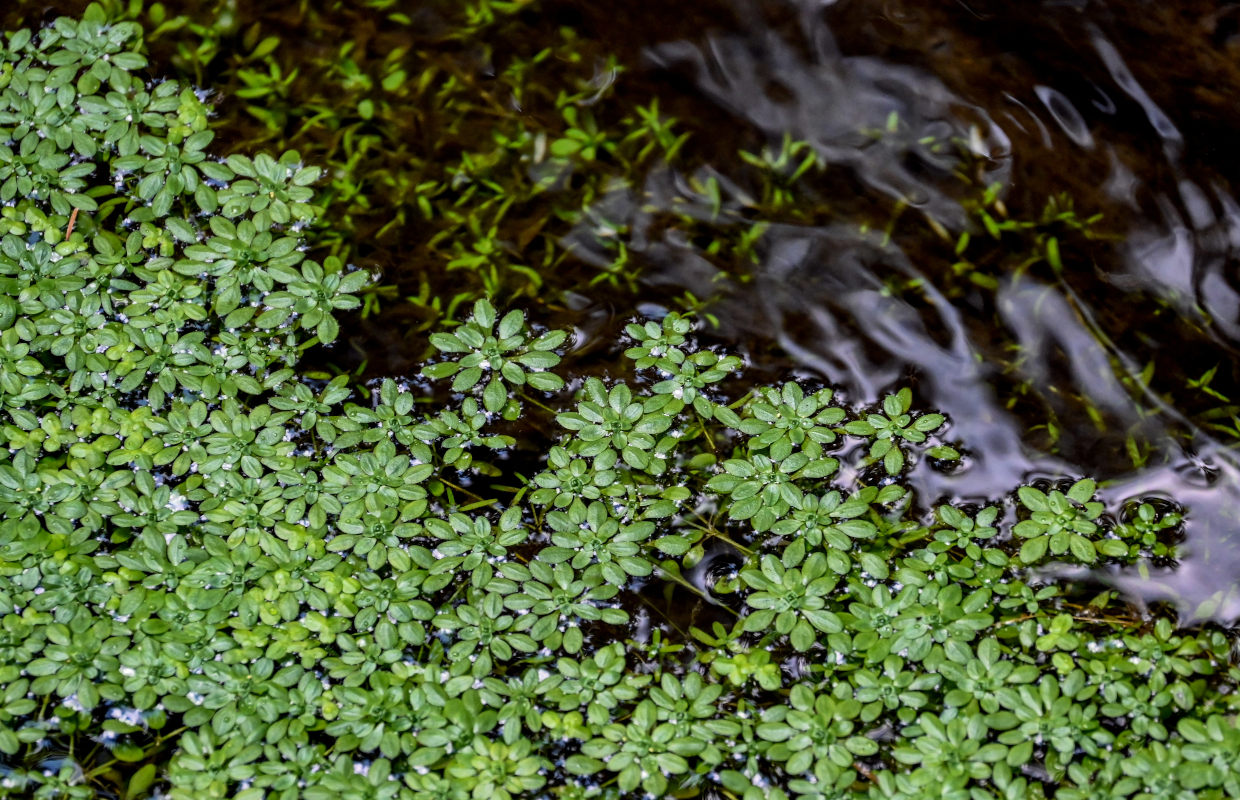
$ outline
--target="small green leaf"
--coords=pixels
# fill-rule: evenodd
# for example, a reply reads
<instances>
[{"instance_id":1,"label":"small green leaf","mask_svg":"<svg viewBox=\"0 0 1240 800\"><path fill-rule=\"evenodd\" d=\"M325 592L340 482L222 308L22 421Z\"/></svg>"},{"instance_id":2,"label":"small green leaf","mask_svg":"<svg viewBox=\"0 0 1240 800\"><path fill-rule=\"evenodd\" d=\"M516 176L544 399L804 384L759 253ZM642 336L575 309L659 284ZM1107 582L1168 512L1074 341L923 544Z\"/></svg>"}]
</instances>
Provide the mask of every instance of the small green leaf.
<instances>
[{"instance_id":1,"label":"small green leaf","mask_svg":"<svg viewBox=\"0 0 1240 800\"><path fill-rule=\"evenodd\" d=\"M504 406L508 397L506 389L501 381L497 378L493 377L486 385L483 395L484 405L487 410L493 412L499 412Z\"/></svg>"},{"instance_id":2,"label":"small green leaf","mask_svg":"<svg viewBox=\"0 0 1240 800\"><path fill-rule=\"evenodd\" d=\"M144 796L149 788L153 785L157 775L155 763L148 763L135 772L129 779L125 796L127 800L135 800Z\"/></svg>"},{"instance_id":3,"label":"small green leaf","mask_svg":"<svg viewBox=\"0 0 1240 800\"><path fill-rule=\"evenodd\" d=\"M1080 535L1072 535L1069 540L1069 547L1073 555L1082 562L1092 564L1096 559L1097 553L1093 542Z\"/></svg>"},{"instance_id":4,"label":"small green leaf","mask_svg":"<svg viewBox=\"0 0 1240 800\"><path fill-rule=\"evenodd\" d=\"M143 760L146 756L145 750L135 744L125 742L121 742L114 745L111 751L112 756L117 759L124 762L135 762Z\"/></svg>"},{"instance_id":5,"label":"small green leaf","mask_svg":"<svg viewBox=\"0 0 1240 800\"><path fill-rule=\"evenodd\" d=\"M654 545L661 551L666 554L673 556L680 556L685 554L691 546L691 542L685 537L677 535L668 535L654 541Z\"/></svg>"},{"instance_id":6,"label":"small green leaf","mask_svg":"<svg viewBox=\"0 0 1240 800\"><path fill-rule=\"evenodd\" d=\"M1020 550L1020 557L1023 562L1027 564L1038 562L1045 556L1049 543L1049 537L1045 536L1040 536L1028 540L1023 544Z\"/></svg>"},{"instance_id":7,"label":"small green leaf","mask_svg":"<svg viewBox=\"0 0 1240 800\"><path fill-rule=\"evenodd\" d=\"M325 344L331 343L337 338L339 331L338 324L334 318L329 315L323 317L316 327L316 334L320 341Z\"/></svg>"},{"instance_id":8,"label":"small green leaf","mask_svg":"<svg viewBox=\"0 0 1240 800\"><path fill-rule=\"evenodd\" d=\"M525 321L524 314L518 310L512 310L505 315L500 322L498 329L497 334L500 339L506 339L513 336L522 330L525 325Z\"/></svg>"},{"instance_id":9,"label":"small green leaf","mask_svg":"<svg viewBox=\"0 0 1240 800\"><path fill-rule=\"evenodd\" d=\"M1050 507L1045 494L1032 487L1025 486L1018 489L1018 495L1023 505L1030 510L1035 512L1048 511Z\"/></svg>"}]
</instances>

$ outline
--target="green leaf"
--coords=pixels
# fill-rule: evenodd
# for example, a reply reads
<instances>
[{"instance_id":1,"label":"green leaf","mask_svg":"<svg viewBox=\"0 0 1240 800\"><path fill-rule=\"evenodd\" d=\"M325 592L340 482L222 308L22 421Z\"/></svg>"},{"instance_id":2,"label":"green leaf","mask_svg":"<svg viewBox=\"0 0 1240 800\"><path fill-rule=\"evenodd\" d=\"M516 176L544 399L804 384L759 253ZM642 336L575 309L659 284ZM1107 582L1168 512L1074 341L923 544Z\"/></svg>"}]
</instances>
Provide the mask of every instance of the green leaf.
<instances>
[{"instance_id":1,"label":"green leaf","mask_svg":"<svg viewBox=\"0 0 1240 800\"><path fill-rule=\"evenodd\" d=\"M1018 495L1023 505L1030 510L1036 512L1048 511L1050 507L1045 494L1038 490L1032 487L1025 486L1018 489Z\"/></svg>"},{"instance_id":2,"label":"green leaf","mask_svg":"<svg viewBox=\"0 0 1240 800\"><path fill-rule=\"evenodd\" d=\"M1066 494L1069 498L1079 503L1084 504L1091 500L1096 490L1096 484L1093 480L1087 479L1082 479L1074 484Z\"/></svg>"},{"instance_id":3,"label":"green leaf","mask_svg":"<svg viewBox=\"0 0 1240 800\"><path fill-rule=\"evenodd\" d=\"M1027 564L1038 562L1045 556L1049 543L1049 537L1045 536L1040 536L1028 540L1023 544L1020 550L1020 557L1023 562Z\"/></svg>"},{"instance_id":4,"label":"green leaf","mask_svg":"<svg viewBox=\"0 0 1240 800\"><path fill-rule=\"evenodd\" d=\"M542 391L558 391L564 387L564 381L560 376L550 373L528 373L526 376L526 383L533 388Z\"/></svg>"},{"instance_id":5,"label":"green leaf","mask_svg":"<svg viewBox=\"0 0 1240 800\"><path fill-rule=\"evenodd\" d=\"M1094 543L1082 536L1073 534L1069 540L1069 548L1074 556L1082 562L1092 564L1096 559L1097 554Z\"/></svg>"},{"instance_id":6,"label":"green leaf","mask_svg":"<svg viewBox=\"0 0 1240 800\"><path fill-rule=\"evenodd\" d=\"M754 496L732 503L729 509L729 516L731 519L742 520L751 518L762 508L762 499L758 496Z\"/></svg>"},{"instance_id":7,"label":"green leaf","mask_svg":"<svg viewBox=\"0 0 1240 800\"><path fill-rule=\"evenodd\" d=\"M135 744L124 742L115 744L112 748L111 753L113 757L123 762L135 762L143 760L146 756L145 750Z\"/></svg>"},{"instance_id":8,"label":"green leaf","mask_svg":"<svg viewBox=\"0 0 1240 800\"><path fill-rule=\"evenodd\" d=\"M497 334L500 339L506 339L513 336L524 329L525 325L525 321L524 314L518 310L512 310L505 315L500 322Z\"/></svg>"},{"instance_id":9,"label":"green leaf","mask_svg":"<svg viewBox=\"0 0 1240 800\"><path fill-rule=\"evenodd\" d=\"M555 366L560 362L560 358L557 354L547 351L531 351L514 356L513 360L522 365L534 369L547 369Z\"/></svg>"},{"instance_id":10,"label":"green leaf","mask_svg":"<svg viewBox=\"0 0 1240 800\"><path fill-rule=\"evenodd\" d=\"M496 313L494 307L484 298L476 301L473 310L473 319L477 324L481 328L485 331L489 331L494 327L495 323Z\"/></svg>"},{"instance_id":11,"label":"green leaf","mask_svg":"<svg viewBox=\"0 0 1240 800\"><path fill-rule=\"evenodd\" d=\"M863 552L858 555L859 563L863 570L878 580L886 580L889 575L889 570L887 564L881 557L874 553L868 552Z\"/></svg>"},{"instance_id":12,"label":"green leaf","mask_svg":"<svg viewBox=\"0 0 1240 800\"><path fill-rule=\"evenodd\" d=\"M431 334L429 338L430 343L440 352L445 353L469 352L470 348L454 335L447 333L437 332Z\"/></svg>"},{"instance_id":13,"label":"green leaf","mask_svg":"<svg viewBox=\"0 0 1240 800\"><path fill-rule=\"evenodd\" d=\"M495 412L499 412L504 406L508 398L507 390L501 381L497 377L492 377L485 387L483 395L484 406L488 411Z\"/></svg>"},{"instance_id":14,"label":"green leaf","mask_svg":"<svg viewBox=\"0 0 1240 800\"><path fill-rule=\"evenodd\" d=\"M470 367L461 370L456 376L453 381L452 386L453 391L461 392L469 390L479 382L483 373L481 368L477 367Z\"/></svg>"},{"instance_id":15,"label":"green leaf","mask_svg":"<svg viewBox=\"0 0 1240 800\"><path fill-rule=\"evenodd\" d=\"M157 776L156 765L149 762L138 770L130 777L125 794L126 800L133 800L145 796L146 792L153 784Z\"/></svg>"},{"instance_id":16,"label":"green leaf","mask_svg":"<svg viewBox=\"0 0 1240 800\"><path fill-rule=\"evenodd\" d=\"M815 639L815 632L808 622L804 620L800 620L793 628L790 635L790 641L796 651L801 652L807 651L813 646Z\"/></svg>"},{"instance_id":17,"label":"green leaf","mask_svg":"<svg viewBox=\"0 0 1240 800\"><path fill-rule=\"evenodd\" d=\"M587 776L596 774L604 769L604 762L598 759L592 758L582 755L573 755L565 759L565 768L571 773L576 775Z\"/></svg>"},{"instance_id":18,"label":"green leaf","mask_svg":"<svg viewBox=\"0 0 1240 800\"><path fill-rule=\"evenodd\" d=\"M337 323L334 318L329 315L324 317L318 324L316 328L316 334L318 338L322 343L327 344L333 342L337 337L339 333L339 328Z\"/></svg>"},{"instance_id":19,"label":"green leaf","mask_svg":"<svg viewBox=\"0 0 1240 800\"><path fill-rule=\"evenodd\" d=\"M193 243L197 241L196 233L187 221L174 217L169 217L166 221L168 231L178 240L184 243Z\"/></svg>"},{"instance_id":20,"label":"green leaf","mask_svg":"<svg viewBox=\"0 0 1240 800\"><path fill-rule=\"evenodd\" d=\"M892 446L886 453L883 459L885 469L888 474L893 476L898 475L903 468L905 460L900 447Z\"/></svg>"},{"instance_id":21,"label":"green leaf","mask_svg":"<svg viewBox=\"0 0 1240 800\"><path fill-rule=\"evenodd\" d=\"M434 364L427 365L422 368L422 374L427 377L434 379L441 379L449 377L456 374L460 370L460 365L456 362L442 362Z\"/></svg>"},{"instance_id":22,"label":"green leaf","mask_svg":"<svg viewBox=\"0 0 1240 800\"><path fill-rule=\"evenodd\" d=\"M684 555L688 551L691 546L691 542L685 537L677 535L668 535L655 540L654 546L667 555L676 556Z\"/></svg>"}]
</instances>

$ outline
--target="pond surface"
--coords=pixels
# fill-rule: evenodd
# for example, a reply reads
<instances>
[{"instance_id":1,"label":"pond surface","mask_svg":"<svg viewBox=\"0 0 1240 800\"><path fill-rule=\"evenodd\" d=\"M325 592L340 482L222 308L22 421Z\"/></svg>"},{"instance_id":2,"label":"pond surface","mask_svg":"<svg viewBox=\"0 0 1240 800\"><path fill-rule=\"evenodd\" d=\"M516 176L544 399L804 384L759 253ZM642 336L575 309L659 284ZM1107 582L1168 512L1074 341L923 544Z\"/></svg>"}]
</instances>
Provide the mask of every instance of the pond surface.
<instances>
[{"instance_id":1,"label":"pond surface","mask_svg":"<svg viewBox=\"0 0 1240 800\"><path fill-rule=\"evenodd\" d=\"M1188 534L1178 565L1164 564L1148 576L1109 576L1140 598L1175 600L1183 612L1230 621L1240 614L1240 599L1231 591L1240 570L1232 533L1240 504L1236 353L1240 324L1236 253L1240 242L1240 202L1235 195L1240 6L1207 4L941 2L801 2L702 4L670 21L657 11L602 12L589 4L549 3L562 20L622 54L638 82L678 118L696 122L697 167L648 174L644 184L608 209L627 223L629 251L643 261L642 283L657 296L714 297L720 339L751 354L751 374L789 370L836 385L853 401L871 401L895 385L913 380L921 402L946 412L969 455L964 468L948 473L926 468L913 477L923 497L993 497L1030 478L1088 474L1107 481L1108 500L1139 496L1172 498L1188 507ZM752 268L738 275L690 237L657 225L659 212L695 203L700 215L744 225L754 201L737 151L778 150L787 137L806 144L824 166L800 177L797 202L817 205L771 222L758 243ZM576 323L603 341L632 309L610 297L593 297ZM993 237L986 228L1007 218L1031 224ZM722 200L685 188L714 177ZM988 205L978 189L1001 187Z\"/></svg>"},{"instance_id":2,"label":"pond surface","mask_svg":"<svg viewBox=\"0 0 1240 800\"><path fill-rule=\"evenodd\" d=\"M300 147L309 162L345 164L361 183L327 187L329 223L353 237L330 244L360 264L377 266L396 296L448 295L470 277L445 266L456 230L417 214L418 195L438 164L489 144L504 123L535 134L510 179L547 187L520 197L496 235L508 260L543 269L543 284L499 279L499 290L547 321L579 330L576 367L606 374L620 362L619 330L633 315L698 305L717 319L716 341L747 354L751 379L797 376L839 387L851 403L870 403L896 385L913 384L918 404L943 410L968 457L956 471L922 468L910 478L923 499L996 497L1029 479L1092 475L1115 506L1128 497L1162 497L1187 507L1188 533L1177 563L1154 564L1151 575L1107 575L1140 599L1174 601L1183 613L1230 621L1240 615L1240 555L1230 535L1240 514L1240 473L1233 450L1240 437L1240 288L1236 274L1240 229L1235 98L1240 87L1240 4L1184 3L855 0L743 0L624 5L548 0L486 22L487 2L469 5L485 23L472 39L446 27L456 3L376 1L323 8L241 1L167 6L204 27L151 33L155 72L176 72L204 86L220 86L221 148ZM595 92L571 104L606 127L655 99L689 136L676 158L644 164L592 189L589 167L614 168L605 155L564 175L549 168L536 139L562 123L553 91L530 82L518 98L505 77L534 63L543 47L565 72L585 71ZM425 332L443 308L389 302L345 324L350 347L316 355L315 361L375 376L411 374L425 352ZM429 77L413 91L379 89L382 68ZM466 105L430 110L450 85L465 87ZM19 2L4 22L34 21L45 9ZM594 280L619 262L635 282ZM572 195L577 213L559 213L556 195ZM71 2L45 15L78 12ZM259 57L266 36L280 40Z\"/></svg>"},{"instance_id":3,"label":"pond surface","mask_svg":"<svg viewBox=\"0 0 1240 800\"><path fill-rule=\"evenodd\" d=\"M1240 124L1229 102L1239 89L1240 5L1171 11L1115 2L959 2L735 0L613 8L576 1L340 0L335 7L215 0L208 4L129 6L149 32L152 72L190 81L217 104L218 151L300 150L291 160L326 167L318 186L325 219L308 238L313 257L356 263L378 275L334 345L309 351L306 384L346 371L413 406L449 396L418 374L428 353L428 332L461 320L479 295L530 315L536 325L574 330L563 372L578 389L586 376L652 386L624 357L629 322L685 310L703 320L701 345L742 354L746 376L723 386L729 394L794 378L810 390L831 385L856 412L887 396L899 418L910 386L916 408L944 412L961 460L921 458L909 473L862 458L869 442L842 444L842 487L902 480L915 489L910 525L863 553L840 598L872 639L888 626L888 591L917 585L886 564L928 532L915 517L949 501L962 521L986 504L1017 514L1014 486L1101 485L1102 499L1128 522L1140 502L1185 510L1187 539L1144 543L1155 558L1127 571L1012 570L1029 594L995 602L1017 611L996 625L1061 673L1074 647L1095 651L1096 640L1054 644L1101 583L1158 612L1090 622L1135 632L1174 609L1185 622L1240 619L1240 557L1233 532L1240 517L1240 376L1234 357L1240 322L1234 251L1240 244L1240 202L1230 145ZM697 548L673 535L652 544L672 560L620 568L621 599L566 652L598 652L621 641L642 655L635 672L699 678L695 663L663 656L705 654L703 628L731 612L750 537L771 527L751 508ZM487 397L496 428L518 439L493 465L447 459L430 516L482 511L546 466L547 446L559 435L553 409L534 399L518 421ZM82 755L83 728L37 739L24 762L75 783L153 782L156 766L198 714L186 706L171 733L139 732L140 709L102 702L99 708L136 735L111 757L114 735ZM558 564L587 555L577 528L600 534L611 512L596 490L591 516L538 517L537 550L516 555ZM384 519L361 537L330 533L333 552L366 554L372 579L396 550ZM710 506L712 452L691 470L707 489L664 496L668 531ZM914 662L954 635L950 589L926 609ZM832 670L809 653L818 634L790 634L795 653L773 670L799 680ZM792 570L817 532L812 513L773 535ZM1048 635L1031 588L1055 577L1070 581ZM455 588L441 584L436 645L448 645L461 627ZM203 570L203 598L241 588L248 576ZM81 8L20 6L0 12L6 27ZM352 610L365 648L380 612L360 602ZM82 216L84 232L116 222L112 207ZM491 558L448 579L487 583ZM495 664L448 655L479 681ZM1030 762L1024 773L1047 785L1060 777ZM876 638L863 655L870 667L886 654ZM171 495L166 510L187 511L185 496ZM528 664L549 665L553 643ZM364 776L371 762L338 763ZM569 392L542 397L562 410ZM90 716L74 694L61 704ZM888 722L865 736L888 739Z\"/></svg>"}]
</instances>

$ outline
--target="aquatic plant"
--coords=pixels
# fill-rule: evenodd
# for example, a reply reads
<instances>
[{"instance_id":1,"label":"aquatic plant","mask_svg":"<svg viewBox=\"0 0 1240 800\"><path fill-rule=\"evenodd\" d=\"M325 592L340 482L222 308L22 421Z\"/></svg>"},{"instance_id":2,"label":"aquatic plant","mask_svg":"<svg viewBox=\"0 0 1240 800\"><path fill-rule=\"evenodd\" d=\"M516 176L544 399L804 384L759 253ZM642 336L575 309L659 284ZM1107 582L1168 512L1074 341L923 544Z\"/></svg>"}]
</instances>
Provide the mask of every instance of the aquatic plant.
<instances>
[{"instance_id":1,"label":"aquatic plant","mask_svg":"<svg viewBox=\"0 0 1240 800\"><path fill-rule=\"evenodd\" d=\"M141 30L92 6L81 17L4 35L0 56L0 133L7 172L0 186L0 437L0 784L8 795L41 797L452 798L676 796L777 797L1228 797L1238 792L1236 679L1229 635L1214 629L1177 631L1168 617L1139 615L1111 590L1053 580L1036 568L1052 561L1112 565L1173 553L1184 513L1140 498L1107 514L1089 480L1027 486L979 505L916 498L902 479L919 460L947 469L960 455L943 415L916 410L908 388L862 406L805 381L746 387L740 357L704 345L695 318L675 313L627 325L627 378L559 374L568 336L479 298L463 321L430 337L435 354L417 374L362 384L343 374L327 381L298 369L304 351L337 339L336 313L359 306L371 274L305 253L318 171L293 153L211 156L207 106L192 87L146 79ZM551 444L512 422L558 425Z\"/></svg>"},{"instance_id":2,"label":"aquatic plant","mask_svg":"<svg viewBox=\"0 0 1240 800\"><path fill-rule=\"evenodd\" d=\"M673 157L687 136L653 103L610 112L605 123L588 107L611 94L615 77L623 70L613 57L589 51L567 26L545 35L515 36L519 48L497 54L489 36L514 23L530 2L427 3L411 16L380 0L327 10L306 4L274 25L252 24L227 3L193 4L106 1L102 4L111 18L142 21L150 30L149 38L181 76L200 85L211 75L215 88L235 101L225 104L217 128L249 149L294 147L324 169L325 179L316 187L323 206L314 246L341 258L385 264L384 278L361 291L363 320L393 310L405 319L401 332L412 348L421 347L424 332L468 309L479 296L505 296L528 303L597 281L631 286L624 249L602 235L608 224L594 207L601 197L620 195L645 166ZM600 230L587 244L620 251L607 255L602 276L590 257L588 270L575 253L584 246L569 235L578 227ZM370 42L326 34L370 27L381 13L386 27ZM321 49L296 55L306 41L326 36ZM226 52L235 44L242 51L229 60Z\"/></svg>"}]
</instances>

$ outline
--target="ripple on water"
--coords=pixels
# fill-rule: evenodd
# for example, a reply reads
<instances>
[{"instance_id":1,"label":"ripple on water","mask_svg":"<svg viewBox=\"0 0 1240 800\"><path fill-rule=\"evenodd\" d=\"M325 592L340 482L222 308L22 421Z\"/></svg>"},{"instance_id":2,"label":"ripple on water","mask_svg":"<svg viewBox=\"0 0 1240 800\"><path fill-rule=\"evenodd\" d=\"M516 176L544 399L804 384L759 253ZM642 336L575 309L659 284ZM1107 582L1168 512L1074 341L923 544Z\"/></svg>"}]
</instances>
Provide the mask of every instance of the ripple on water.
<instances>
[{"instance_id":1,"label":"ripple on water","mask_svg":"<svg viewBox=\"0 0 1240 800\"><path fill-rule=\"evenodd\" d=\"M787 138L807 142L827 169L806 178L831 219L774 224L765 232L751 276L724 275L690 242L634 226L635 248L654 264L647 285L682 288L704 297L720 291L721 338L758 354L756 370L799 370L840 387L850 402L871 401L893 385L912 380L923 402L946 412L970 455L963 470L919 469L911 479L924 498L996 496L1033 475L1090 475L1113 482L1104 491L1115 504L1136 496L1175 498L1188 508L1188 535L1177 566L1110 577L1137 598L1176 602L1186 616L1240 618L1240 552L1230 542L1240 508L1240 474L1219 421L1239 387L1233 364L1240 339L1240 291L1234 266L1240 241L1240 205L1231 189L1237 167L1214 142L1240 126L1240 115L1198 92L1208 103L1202 115L1178 89L1196 77L1224 75L1240 89L1240 73L1223 64L1224 50L1160 11L1134 21L1121 5L1091 4L1089 12L1043 2L1020 9L990 2L942 9L898 2L805 2L733 4L742 26L717 28L695 38L651 42L643 51L654 74L685 82L704 119L723 115L776 151ZM1022 265L1006 239L986 255L996 264L987 291L961 286L949 246L964 230L983 240L986 232L969 210L961 172L977 186L1002 183L1000 211L1036 220L1046 200L1064 191L1080 212L1037 229L1078 246L1060 257ZM685 190L686 176L668 173L648 178L653 207L698 208L703 218L719 212ZM724 163L708 166L736 213L744 213L744 180ZM1150 63L1136 42L1149 39L1189 49L1179 63ZM1213 367L1215 397L1189 388ZM920 225L889 228L893 208ZM705 588L710 565L698 564L693 580Z\"/></svg>"}]
</instances>

